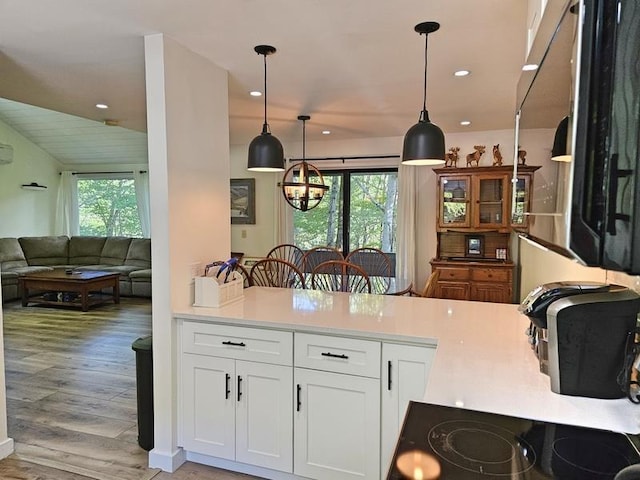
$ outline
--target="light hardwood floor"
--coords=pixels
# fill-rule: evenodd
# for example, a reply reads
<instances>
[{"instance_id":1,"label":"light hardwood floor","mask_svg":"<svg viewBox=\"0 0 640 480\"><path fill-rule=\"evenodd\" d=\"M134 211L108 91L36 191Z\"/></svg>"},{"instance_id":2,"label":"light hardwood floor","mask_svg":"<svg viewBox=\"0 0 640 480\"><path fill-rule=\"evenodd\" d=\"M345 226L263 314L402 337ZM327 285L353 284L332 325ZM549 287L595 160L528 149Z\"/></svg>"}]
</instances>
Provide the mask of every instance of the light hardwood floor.
<instances>
[{"instance_id":1,"label":"light hardwood floor","mask_svg":"<svg viewBox=\"0 0 640 480\"><path fill-rule=\"evenodd\" d=\"M88 312L39 306L22 307L18 301L3 305L8 428L9 435L16 443L16 453L0 462L0 479L41 480L141 480L152 478L159 480L235 480L256 478L190 463L184 464L174 475L147 469L147 452L137 445L137 423L135 353L130 346L136 338L149 335L151 330L151 304L149 300L124 297L119 305L109 304L93 308Z\"/></svg>"}]
</instances>

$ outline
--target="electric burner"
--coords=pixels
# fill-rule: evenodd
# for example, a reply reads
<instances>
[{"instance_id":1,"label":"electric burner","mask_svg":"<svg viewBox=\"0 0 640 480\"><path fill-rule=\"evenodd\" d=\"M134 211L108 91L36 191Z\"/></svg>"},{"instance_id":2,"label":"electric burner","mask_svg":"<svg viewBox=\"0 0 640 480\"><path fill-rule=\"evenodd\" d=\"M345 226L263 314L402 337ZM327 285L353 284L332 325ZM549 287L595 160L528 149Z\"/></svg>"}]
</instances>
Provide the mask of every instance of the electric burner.
<instances>
[{"instance_id":1,"label":"electric burner","mask_svg":"<svg viewBox=\"0 0 640 480\"><path fill-rule=\"evenodd\" d=\"M428 436L428 442L431 450L444 460L461 469L486 475L495 476L510 476L523 473L532 468L535 463L535 451L523 440L518 440L515 433L490 423L473 421L454 420L439 423L430 430Z\"/></svg>"},{"instance_id":2,"label":"electric burner","mask_svg":"<svg viewBox=\"0 0 640 480\"><path fill-rule=\"evenodd\" d=\"M612 480L619 471L629 465L640 462L640 454L626 435L607 431L534 421L520 418L414 402L410 402L387 479L394 480L417 478L454 480L503 478L510 479Z\"/></svg>"}]
</instances>

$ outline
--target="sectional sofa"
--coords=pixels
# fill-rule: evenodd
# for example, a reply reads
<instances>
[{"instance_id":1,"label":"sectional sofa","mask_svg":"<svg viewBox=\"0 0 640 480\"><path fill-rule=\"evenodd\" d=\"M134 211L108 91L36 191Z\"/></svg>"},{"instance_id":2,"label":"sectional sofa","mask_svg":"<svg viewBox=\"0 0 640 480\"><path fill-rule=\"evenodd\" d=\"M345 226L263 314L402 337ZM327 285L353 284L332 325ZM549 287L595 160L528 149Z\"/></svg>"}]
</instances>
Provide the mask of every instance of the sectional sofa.
<instances>
[{"instance_id":1,"label":"sectional sofa","mask_svg":"<svg viewBox=\"0 0 640 480\"><path fill-rule=\"evenodd\" d=\"M18 284L18 277L22 274L61 268L71 268L83 270L99 270L119 273L120 295L151 297L151 252L150 239L122 237L56 236L0 238L0 270L3 302L21 297Z\"/></svg>"}]
</instances>

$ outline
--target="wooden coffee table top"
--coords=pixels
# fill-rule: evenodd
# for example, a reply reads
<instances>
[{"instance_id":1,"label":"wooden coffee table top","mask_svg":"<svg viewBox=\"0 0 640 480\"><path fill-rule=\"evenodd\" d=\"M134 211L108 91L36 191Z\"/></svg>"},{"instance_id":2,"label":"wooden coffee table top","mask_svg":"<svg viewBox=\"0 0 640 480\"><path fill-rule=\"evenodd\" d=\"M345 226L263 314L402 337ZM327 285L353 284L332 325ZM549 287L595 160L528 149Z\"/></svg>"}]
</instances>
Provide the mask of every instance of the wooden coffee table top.
<instances>
[{"instance_id":1,"label":"wooden coffee table top","mask_svg":"<svg viewBox=\"0 0 640 480\"><path fill-rule=\"evenodd\" d=\"M100 271L79 271L74 270L73 273L66 273L64 269L56 269L56 270L37 272L25 274L20 276L23 280L57 280L71 282L84 282L97 279L101 279L120 275L119 273Z\"/></svg>"}]
</instances>

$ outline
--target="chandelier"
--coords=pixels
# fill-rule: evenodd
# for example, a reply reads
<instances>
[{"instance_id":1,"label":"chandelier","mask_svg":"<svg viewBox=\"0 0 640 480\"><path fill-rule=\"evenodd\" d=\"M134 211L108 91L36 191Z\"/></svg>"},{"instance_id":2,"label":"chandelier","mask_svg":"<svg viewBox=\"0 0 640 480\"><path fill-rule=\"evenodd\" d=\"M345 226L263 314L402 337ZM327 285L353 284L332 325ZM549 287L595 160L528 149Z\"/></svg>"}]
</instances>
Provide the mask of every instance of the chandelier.
<instances>
[{"instance_id":1,"label":"chandelier","mask_svg":"<svg viewBox=\"0 0 640 480\"><path fill-rule=\"evenodd\" d=\"M306 122L311 117L307 115L301 115L297 118L303 122L303 154L301 162L293 165L285 172L281 186L284 197L289 205L296 209L303 211L309 210L317 206L323 198L329 187L324 184L323 176L317 168L306 162Z\"/></svg>"}]
</instances>

